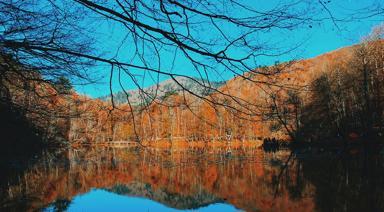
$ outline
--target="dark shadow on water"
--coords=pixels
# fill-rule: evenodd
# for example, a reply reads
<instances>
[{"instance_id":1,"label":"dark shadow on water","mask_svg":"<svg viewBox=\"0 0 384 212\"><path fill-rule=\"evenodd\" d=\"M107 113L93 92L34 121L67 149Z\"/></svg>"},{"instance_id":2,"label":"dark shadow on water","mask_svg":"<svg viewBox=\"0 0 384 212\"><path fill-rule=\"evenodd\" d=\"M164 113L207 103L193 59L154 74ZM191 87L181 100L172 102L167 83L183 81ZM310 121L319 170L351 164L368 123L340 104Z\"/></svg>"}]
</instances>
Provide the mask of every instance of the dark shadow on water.
<instances>
[{"instance_id":1,"label":"dark shadow on water","mask_svg":"<svg viewBox=\"0 0 384 212\"><path fill-rule=\"evenodd\" d=\"M318 209L322 211L384 211L384 164L382 147L378 146L371 146L364 148L350 148L338 154L332 154L319 160L307 160L304 158L300 160L302 167L303 177L316 187L316 204Z\"/></svg>"}]
</instances>

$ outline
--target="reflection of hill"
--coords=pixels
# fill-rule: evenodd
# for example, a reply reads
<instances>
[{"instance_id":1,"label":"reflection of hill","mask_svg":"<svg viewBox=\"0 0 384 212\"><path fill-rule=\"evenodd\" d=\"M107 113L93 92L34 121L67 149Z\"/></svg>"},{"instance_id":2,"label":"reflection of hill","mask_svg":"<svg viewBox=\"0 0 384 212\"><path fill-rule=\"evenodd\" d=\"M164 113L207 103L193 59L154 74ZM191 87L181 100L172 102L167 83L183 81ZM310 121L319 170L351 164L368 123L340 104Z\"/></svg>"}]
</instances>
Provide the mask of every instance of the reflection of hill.
<instances>
[{"instance_id":1,"label":"reflection of hill","mask_svg":"<svg viewBox=\"0 0 384 212\"><path fill-rule=\"evenodd\" d=\"M312 210L314 206L311 196L313 190L310 185L304 184L302 194L304 198L292 199L284 183L280 185L278 195L275 196L275 182L281 166L272 166L268 163L271 159L282 160L287 157L286 153L275 154L258 151L241 153L241 155L228 157L220 154L194 154L185 152L165 154L158 152L147 153L149 152L134 153L121 150L88 150L83 152L71 151L67 154L68 162L56 163L47 159L42 160L39 164L32 167L20 176L20 180L7 187L2 189L1 197L2 201L1 205L10 207L18 201L22 200L24 204L18 204L18 210L35 209L44 207L58 199L71 199L76 195L88 192L92 188L105 188L109 190L130 195L143 196L150 198L176 208L194 208L222 200L233 205L238 208L249 211L260 210L266 211L271 210L277 210L281 211L298 209L303 210ZM296 176L294 171L292 176L284 175L284 182L289 182L294 185Z\"/></svg>"},{"instance_id":2,"label":"reflection of hill","mask_svg":"<svg viewBox=\"0 0 384 212\"><path fill-rule=\"evenodd\" d=\"M180 195L176 193L170 193L166 191L160 189L154 190L150 184L146 184L138 182L134 182L127 185L116 185L111 188L107 189L109 191L114 193L123 195L139 197L143 197L151 199L168 206L169 207L180 209L196 209L208 205L215 203L222 202L222 200L217 198L211 194L202 191L196 194L192 195Z\"/></svg>"}]
</instances>

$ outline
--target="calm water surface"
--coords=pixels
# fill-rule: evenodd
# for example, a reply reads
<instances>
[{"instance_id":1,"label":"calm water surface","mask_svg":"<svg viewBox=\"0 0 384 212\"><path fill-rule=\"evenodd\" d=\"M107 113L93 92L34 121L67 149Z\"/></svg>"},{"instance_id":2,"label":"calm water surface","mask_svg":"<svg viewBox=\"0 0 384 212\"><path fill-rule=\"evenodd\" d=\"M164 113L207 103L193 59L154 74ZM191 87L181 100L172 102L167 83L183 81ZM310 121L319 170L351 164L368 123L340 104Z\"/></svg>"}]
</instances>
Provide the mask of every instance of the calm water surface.
<instances>
[{"instance_id":1,"label":"calm water surface","mask_svg":"<svg viewBox=\"0 0 384 212\"><path fill-rule=\"evenodd\" d=\"M57 154L44 153L27 159L4 159L1 163L0 211L181 211L307 211L384 211L384 157L380 148L367 151L359 149L351 149L342 152L337 150L333 151L307 150L293 152L286 150L267 152L257 149L245 149L233 150L229 155L226 151L216 150L176 150L170 151L156 150L136 151L120 149L103 149L99 148L70 150Z\"/></svg>"}]
</instances>

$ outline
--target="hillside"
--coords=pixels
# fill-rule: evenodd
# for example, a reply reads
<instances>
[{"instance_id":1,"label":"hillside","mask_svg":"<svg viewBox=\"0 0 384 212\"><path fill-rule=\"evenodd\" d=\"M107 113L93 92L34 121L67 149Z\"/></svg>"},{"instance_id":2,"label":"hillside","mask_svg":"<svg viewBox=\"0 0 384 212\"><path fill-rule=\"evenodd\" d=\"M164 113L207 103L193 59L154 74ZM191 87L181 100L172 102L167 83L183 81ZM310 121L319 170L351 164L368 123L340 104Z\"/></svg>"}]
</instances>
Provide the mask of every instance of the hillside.
<instances>
[{"instance_id":1,"label":"hillside","mask_svg":"<svg viewBox=\"0 0 384 212\"><path fill-rule=\"evenodd\" d=\"M380 80L383 76L379 69L383 67L379 62L384 43L379 41L339 49L310 59L287 62L273 66L260 68L247 72L228 81L213 92L203 98L199 98L187 93L183 94L175 82L168 80L159 85L158 97L147 107L135 106L133 114L125 103L118 106L120 110L91 112L84 114L88 119L81 118L74 122L78 131L73 131L73 136L85 138L82 133L87 132L88 141L123 140L137 139L147 141L172 141L176 139L183 139L187 141L243 140L262 140L268 138L275 138L285 140L292 140L296 138L315 139L331 137L342 134L346 135L351 132L358 132L362 129L369 127L377 129L381 129L382 106L381 95L384 85ZM178 78L184 83L186 87L200 94L204 91L186 79ZM138 102L139 91L132 91L131 99ZM362 63L362 58L369 59L369 63ZM151 87L146 90L153 92L155 87ZM365 70L366 76L362 74L361 70Z\"/></svg>"},{"instance_id":2,"label":"hillside","mask_svg":"<svg viewBox=\"0 0 384 212\"><path fill-rule=\"evenodd\" d=\"M244 134L247 126L252 125L260 130L257 134L267 137L271 137L291 140L300 137L311 140L326 139L338 136L346 136L353 131L362 134L369 128L376 128L370 132L382 129L383 106L382 95L384 88L382 67L384 43L381 39L335 50L313 58L285 63L256 70L234 78L230 80L220 88L221 92L233 96L241 102L240 106L233 105L246 113L239 117L254 116L252 121L237 127L239 134ZM271 75L264 75L259 73L275 73Z\"/></svg>"}]
</instances>

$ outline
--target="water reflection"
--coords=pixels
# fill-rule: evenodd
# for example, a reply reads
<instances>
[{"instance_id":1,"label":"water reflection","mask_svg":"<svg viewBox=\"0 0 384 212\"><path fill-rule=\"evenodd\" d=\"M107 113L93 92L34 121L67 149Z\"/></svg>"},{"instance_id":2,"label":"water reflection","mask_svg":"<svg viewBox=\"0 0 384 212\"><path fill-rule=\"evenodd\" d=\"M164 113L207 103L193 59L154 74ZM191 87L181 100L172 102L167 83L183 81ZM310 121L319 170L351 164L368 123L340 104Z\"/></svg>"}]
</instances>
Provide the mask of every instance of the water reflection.
<instances>
[{"instance_id":1,"label":"water reflection","mask_svg":"<svg viewBox=\"0 0 384 212\"><path fill-rule=\"evenodd\" d=\"M383 203L384 173L382 155L377 152L369 152L354 150L341 153L319 153L315 151L297 152L291 153L290 151L266 152L254 149L232 151L231 155L219 150L201 151L182 150L174 151L129 151L122 149L80 149L67 151L58 156L45 153L36 160L30 160L30 165L17 170L2 165L1 182L0 209L19 211L44 209L50 211L69 211L101 209L108 206L110 210L131 209L137 211L153 211L177 209L221 210L270 211L344 211L359 210L380 211L384 209ZM14 163L5 164L14 168Z\"/></svg>"},{"instance_id":2,"label":"water reflection","mask_svg":"<svg viewBox=\"0 0 384 212\"><path fill-rule=\"evenodd\" d=\"M43 211L59 211L65 209L69 211L109 211L112 209L115 211L127 211L128 208L130 212L131 211L179 211L179 210L168 207L167 206L152 200L144 198L138 197L130 197L109 192L105 190L98 189L94 189L89 192L83 195L78 195L73 199L71 204L65 204L63 208L60 203L59 207L56 202L49 207ZM199 211L218 211L222 212L231 211L237 211L237 209L230 205L222 203L216 203L203 207L199 208Z\"/></svg>"}]
</instances>

